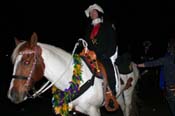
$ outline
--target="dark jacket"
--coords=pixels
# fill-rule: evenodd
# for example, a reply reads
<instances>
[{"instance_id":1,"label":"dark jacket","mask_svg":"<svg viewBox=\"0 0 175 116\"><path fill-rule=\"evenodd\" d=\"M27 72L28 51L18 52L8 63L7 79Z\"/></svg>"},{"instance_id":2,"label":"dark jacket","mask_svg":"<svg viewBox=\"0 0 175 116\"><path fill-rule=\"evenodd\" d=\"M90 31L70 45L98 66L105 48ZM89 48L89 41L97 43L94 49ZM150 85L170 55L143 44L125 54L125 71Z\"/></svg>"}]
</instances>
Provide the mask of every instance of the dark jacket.
<instances>
[{"instance_id":1,"label":"dark jacket","mask_svg":"<svg viewBox=\"0 0 175 116\"><path fill-rule=\"evenodd\" d=\"M87 30L86 36L85 39L86 40L88 44L88 48L95 51L97 55L97 57L108 57L112 56L115 52L116 48L116 33L112 26L113 25L107 22L102 22L104 23L101 23L99 31L96 37L95 37L97 41L97 44L93 44L90 38L90 34L93 27L93 25L90 25L88 29Z\"/></svg>"}]
</instances>

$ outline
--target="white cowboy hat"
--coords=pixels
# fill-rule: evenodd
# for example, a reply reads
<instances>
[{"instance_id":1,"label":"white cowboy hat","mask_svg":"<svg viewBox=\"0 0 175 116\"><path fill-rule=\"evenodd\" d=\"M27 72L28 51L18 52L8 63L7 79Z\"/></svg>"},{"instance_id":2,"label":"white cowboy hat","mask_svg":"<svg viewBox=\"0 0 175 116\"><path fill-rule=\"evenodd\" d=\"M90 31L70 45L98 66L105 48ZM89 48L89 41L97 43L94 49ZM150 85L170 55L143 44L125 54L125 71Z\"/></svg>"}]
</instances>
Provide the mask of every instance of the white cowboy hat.
<instances>
[{"instance_id":1,"label":"white cowboy hat","mask_svg":"<svg viewBox=\"0 0 175 116\"><path fill-rule=\"evenodd\" d=\"M98 5L96 4L92 4L94 5L90 5L85 11L85 14L88 18L89 16L90 11L92 11L94 9L98 10L99 12L104 13L103 9Z\"/></svg>"}]
</instances>

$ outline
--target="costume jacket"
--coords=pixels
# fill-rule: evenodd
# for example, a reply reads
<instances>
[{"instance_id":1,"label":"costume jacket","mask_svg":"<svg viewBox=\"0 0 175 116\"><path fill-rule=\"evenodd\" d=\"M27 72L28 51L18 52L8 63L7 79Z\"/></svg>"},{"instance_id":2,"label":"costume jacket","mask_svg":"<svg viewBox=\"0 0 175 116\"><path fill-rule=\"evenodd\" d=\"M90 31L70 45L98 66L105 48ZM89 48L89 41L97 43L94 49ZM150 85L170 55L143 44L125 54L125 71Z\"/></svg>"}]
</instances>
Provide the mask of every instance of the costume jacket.
<instances>
[{"instance_id":1,"label":"costume jacket","mask_svg":"<svg viewBox=\"0 0 175 116\"><path fill-rule=\"evenodd\" d=\"M97 57L108 57L112 56L115 52L116 48L116 33L114 29L110 23L108 22L102 22L104 23L100 23L100 27L98 32L96 36L93 38L94 40L91 39L90 36L93 26L94 25L90 25L88 29L87 30L85 40L86 40L88 44L88 48L95 51L97 55ZM92 42L95 41L94 43Z\"/></svg>"}]
</instances>

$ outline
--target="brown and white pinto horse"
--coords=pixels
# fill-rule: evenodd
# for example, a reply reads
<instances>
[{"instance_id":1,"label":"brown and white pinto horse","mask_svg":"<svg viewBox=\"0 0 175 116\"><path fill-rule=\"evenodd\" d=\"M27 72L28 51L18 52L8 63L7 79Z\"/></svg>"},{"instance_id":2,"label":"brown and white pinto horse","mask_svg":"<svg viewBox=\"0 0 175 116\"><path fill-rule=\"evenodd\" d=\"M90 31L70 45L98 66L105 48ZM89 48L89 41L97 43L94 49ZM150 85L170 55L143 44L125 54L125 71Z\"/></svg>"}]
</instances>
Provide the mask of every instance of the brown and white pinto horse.
<instances>
[{"instance_id":1,"label":"brown and white pinto horse","mask_svg":"<svg viewBox=\"0 0 175 116\"><path fill-rule=\"evenodd\" d=\"M31 96L29 92L35 84L36 83L44 77L49 81L47 82L51 82L52 84L48 86L46 85L48 87L54 85L59 89L63 91L70 86L70 82L72 81L73 70L72 59L72 55L64 50L55 46L42 43L38 42L37 34L33 33L29 41L25 41L21 42L16 39L16 43L17 45L13 52L12 56L12 60L14 64L13 73L13 78L12 78L8 92L8 97L13 103L18 104L26 100ZM70 102L69 105L75 109L76 110L84 114L86 114L90 116L101 116L100 111L100 107L104 105L104 99L103 84L104 80L100 78L95 77L94 80L93 85L88 88L85 92L77 98ZM81 87L91 80L92 80L93 75L91 71L83 59L82 62L82 80L84 80L80 82L80 87ZM118 90L122 88L123 87L119 88L120 83L118 77L118 75L116 75L117 84L116 85L117 95L119 95L121 90L120 91ZM44 91L48 89L42 89L46 87L42 87L38 93L44 92ZM34 98L37 94L37 92L34 96Z\"/></svg>"},{"instance_id":2,"label":"brown and white pinto horse","mask_svg":"<svg viewBox=\"0 0 175 116\"><path fill-rule=\"evenodd\" d=\"M72 81L73 70L72 59L72 55L64 50L60 48L50 45L38 42L37 34L33 33L29 41L25 41L21 42L16 40L17 45L12 54L12 60L14 64L13 75L8 92L8 98L14 103L18 104L24 101L29 97L29 92L36 82L40 80L44 77L46 77L48 81L52 83L59 89L63 91L70 86L70 82ZM89 87L83 94L76 99L70 102L70 105L78 111L84 114L86 114L92 116L100 116L100 106L102 106L104 100L103 91L103 80L99 78L95 78L94 81L94 85ZM80 86L84 85L84 84L90 80L91 80L92 74L89 68L83 60L82 61L82 80L84 80L80 82Z\"/></svg>"}]
</instances>

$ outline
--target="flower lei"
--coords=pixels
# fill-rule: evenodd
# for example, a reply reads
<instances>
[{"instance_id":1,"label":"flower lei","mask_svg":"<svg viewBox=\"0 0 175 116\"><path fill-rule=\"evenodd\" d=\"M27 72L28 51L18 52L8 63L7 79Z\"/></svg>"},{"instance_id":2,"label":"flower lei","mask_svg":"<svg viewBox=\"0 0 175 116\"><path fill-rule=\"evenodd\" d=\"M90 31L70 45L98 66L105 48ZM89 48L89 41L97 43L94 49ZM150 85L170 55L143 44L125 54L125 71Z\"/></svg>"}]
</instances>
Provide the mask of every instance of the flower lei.
<instances>
[{"instance_id":1,"label":"flower lei","mask_svg":"<svg viewBox=\"0 0 175 116\"><path fill-rule=\"evenodd\" d=\"M62 91L58 89L54 86L52 88L52 95L53 93L52 101L52 105L55 112L55 114L60 114L62 116L68 116L69 114L69 108L68 103L69 97L73 96L79 91L79 87L80 83L82 80L82 72L81 67L82 69L81 59L79 55L75 54L74 56L73 54L74 68L72 77L72 81L69 82L70 84L69 88L67 88L63 91Z\"/></svg>"}]
</instances>

